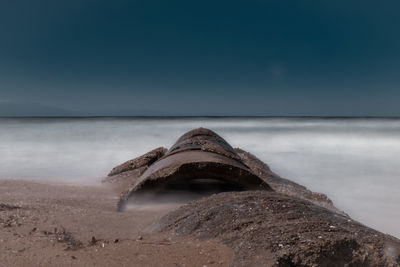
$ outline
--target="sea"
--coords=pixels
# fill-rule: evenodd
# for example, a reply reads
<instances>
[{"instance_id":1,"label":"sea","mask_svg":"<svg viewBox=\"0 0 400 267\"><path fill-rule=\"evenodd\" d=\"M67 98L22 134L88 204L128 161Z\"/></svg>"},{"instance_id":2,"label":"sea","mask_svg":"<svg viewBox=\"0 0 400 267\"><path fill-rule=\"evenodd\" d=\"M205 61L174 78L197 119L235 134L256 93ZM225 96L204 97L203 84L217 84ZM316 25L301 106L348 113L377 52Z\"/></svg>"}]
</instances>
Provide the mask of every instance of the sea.
<instances>
[{"instance_id":1,"label":"sea","mask_svg":"<svg viewBox=\"0 0 400 267\"><path fill-rule=\"evenodd\" d=\"M186 131L200 127L212 129L224 138L234 147L239 147L252 153L269 165L272 170L281 176L303 185L313 191L324 193L331 199L338 208L346 212L354 219L368 226L400 238L400 118L347 118L291 117L93 117L91 118L0 118L0 179L19 179L49 182L53 181L71 184L99 184L101 180L116 165L141 155L159 146L169 147Z\"/></svg>"}]
</instances>

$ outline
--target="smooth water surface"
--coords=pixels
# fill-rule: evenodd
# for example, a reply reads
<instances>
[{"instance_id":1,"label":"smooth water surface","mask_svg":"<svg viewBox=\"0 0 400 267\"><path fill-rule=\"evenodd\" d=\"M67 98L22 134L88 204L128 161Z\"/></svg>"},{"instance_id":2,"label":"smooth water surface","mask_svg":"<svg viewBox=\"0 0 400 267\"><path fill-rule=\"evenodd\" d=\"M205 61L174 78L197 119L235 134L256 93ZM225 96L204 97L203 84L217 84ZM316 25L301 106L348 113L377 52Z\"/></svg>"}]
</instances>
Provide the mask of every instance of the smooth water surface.
<instances>
[{"instance_id":1,"label":"smooth water surface","mask_svg":"<svg viewBox=\"0 0 400 267\"><path fill-rule=\"evenodd\" d=\"M400 184L400 119L314 118L27 118L15 119L5 118L0 120L0 178L65 181L71 183L97 183L115 165L140 155L158 146L170 147L180 135L189 130L199 127L206 127L215 131L227 140L233 147L240 147L254 154L270 165L273 171L284 177L306 186L311 190L327 194L339 208L350 214L353 218L379 230L400 237Z\"/></svg>"}]
</instances>

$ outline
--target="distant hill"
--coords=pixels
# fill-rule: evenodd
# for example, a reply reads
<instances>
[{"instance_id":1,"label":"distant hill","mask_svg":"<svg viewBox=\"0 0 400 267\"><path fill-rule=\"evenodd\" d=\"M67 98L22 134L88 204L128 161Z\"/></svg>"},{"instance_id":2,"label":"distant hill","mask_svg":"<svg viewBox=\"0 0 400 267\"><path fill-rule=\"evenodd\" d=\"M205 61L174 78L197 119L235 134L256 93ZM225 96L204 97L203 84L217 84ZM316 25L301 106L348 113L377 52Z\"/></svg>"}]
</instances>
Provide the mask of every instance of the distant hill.
<instances>
[{"instance_id":1,"label":"distant hill","mask_svg":"<svg viewBox=\"0 0 400 267\"><path fill-rule=\"evenodd\" d=\"M72 116L76 115L75 113L61 108L45 105L37 103L27 102L18 102L4 101L0 101L0 117L27 117L34 116L32 117L43 116Z\"/></svg>"},{"instance_id":2,"label":"distant hill","mask_svg":"<svg viewBox=\"0 0 400 267\"><path fill-rule=\"evenodd\" d=\"M133 107L127 108L119 107L115 105L104 106L100 109L82 110L75 110L73 111L53 106L30 102L21 102L1 101L0 99L0 117L70 117L91 116L161 116L167 116L171 114L157 110L145 109L140 109ZM171 115L183 115L179 113L175 114L175 113Z\"/></svg>"}]
</instances>

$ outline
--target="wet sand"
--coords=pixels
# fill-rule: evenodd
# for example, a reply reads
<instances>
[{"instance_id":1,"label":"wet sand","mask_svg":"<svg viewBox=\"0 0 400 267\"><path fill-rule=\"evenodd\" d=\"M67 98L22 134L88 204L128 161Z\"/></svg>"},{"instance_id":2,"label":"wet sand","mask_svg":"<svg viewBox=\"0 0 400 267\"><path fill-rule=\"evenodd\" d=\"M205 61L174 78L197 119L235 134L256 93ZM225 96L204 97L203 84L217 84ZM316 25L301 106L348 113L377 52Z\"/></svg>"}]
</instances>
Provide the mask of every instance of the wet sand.
<instances>
[{"instance_id":1,"label":"wet sand","mask_svg":"<svg viewBox=\"0 0 400 267\"><path fill-rule=\"evenodd\" d=\"M176 204L157 207L129 209L123 213L115 211L118 198L117 190L110 185L101 184L90 186L58 184L53 184L29 181L9 180L0 180L0 266L157 266L226 266L231 263L233 256L231 249L212 240L203 241L186 238L175 238L165 234L153 235L146 234L145 229L154 222L167 213L176 208Z\"/></svg>"}]
</instances>

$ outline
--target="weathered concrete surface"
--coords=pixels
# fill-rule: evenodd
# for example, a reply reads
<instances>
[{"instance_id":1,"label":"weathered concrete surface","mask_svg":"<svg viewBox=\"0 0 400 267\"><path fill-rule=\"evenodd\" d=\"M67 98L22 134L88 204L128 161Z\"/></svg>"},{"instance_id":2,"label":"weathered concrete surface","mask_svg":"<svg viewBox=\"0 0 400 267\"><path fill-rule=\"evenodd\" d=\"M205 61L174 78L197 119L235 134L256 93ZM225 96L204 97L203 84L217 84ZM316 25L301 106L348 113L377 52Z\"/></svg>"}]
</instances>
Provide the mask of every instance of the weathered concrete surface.
<instances>
[{"instance_id":1,"label":"weathered concrete surface","mask_svg":"<svg viewBox=\"0 0 400 267\"><path fill-rule=\"evenodd\" d=\"M203 240L217 240L234 250L233 266L360 266L400 266L400 240L376 231L352 220L347 216L341 215L307 201L275 192L257 191L238 192L222 193L190 203L167 215L147 229L152 233L170 233L171 238L193 238Z\"/></svg>"}]
</instances>

